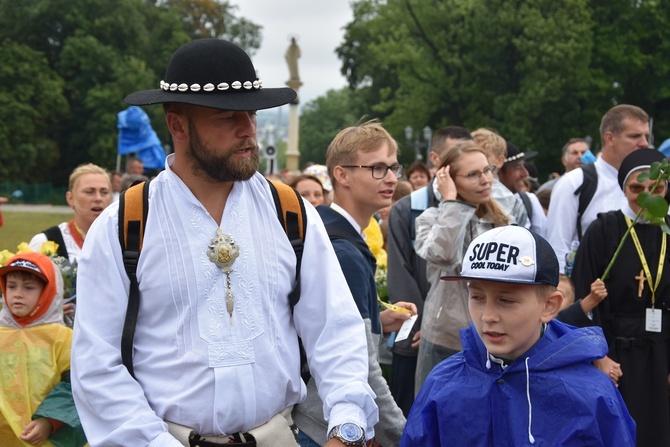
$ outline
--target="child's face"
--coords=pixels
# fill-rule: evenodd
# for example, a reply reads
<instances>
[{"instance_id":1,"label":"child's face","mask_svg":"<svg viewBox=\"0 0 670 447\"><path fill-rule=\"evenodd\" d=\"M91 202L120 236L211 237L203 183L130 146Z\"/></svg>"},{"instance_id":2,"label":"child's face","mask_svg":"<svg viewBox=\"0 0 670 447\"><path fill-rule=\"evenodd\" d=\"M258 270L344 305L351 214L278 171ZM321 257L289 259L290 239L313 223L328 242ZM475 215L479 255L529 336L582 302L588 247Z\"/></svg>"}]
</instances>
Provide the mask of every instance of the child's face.
<instances>
[{"instance_id":1,"label":"child's face","mask_svg":"<svg viewBox=\"0 0 670 447\"><path fill-rule=\"evenodd\" d=\"M8 273L5 278L6 282L6 301L8 308L15 317L24 317L30 314L36 305L41 295L45 285L37 276L29 274L24 275L13 273Z\"/></svg>"},{"instance_id":2,"label":"child's face","mask_svg":"<svg viewBox=\"0 0 670 447\"><path fill-rule=\"evenodd\" d=\"M556 291L544 299L538 299L538 285L515 284L481 280L472 280L468 282L469 296L469 308L471 317L479 335L489 352L497 357L514 360L529 350L539 339L541 331L541 324L549 322L557 312L562 298Z\"/></svg>"}]
</instances>

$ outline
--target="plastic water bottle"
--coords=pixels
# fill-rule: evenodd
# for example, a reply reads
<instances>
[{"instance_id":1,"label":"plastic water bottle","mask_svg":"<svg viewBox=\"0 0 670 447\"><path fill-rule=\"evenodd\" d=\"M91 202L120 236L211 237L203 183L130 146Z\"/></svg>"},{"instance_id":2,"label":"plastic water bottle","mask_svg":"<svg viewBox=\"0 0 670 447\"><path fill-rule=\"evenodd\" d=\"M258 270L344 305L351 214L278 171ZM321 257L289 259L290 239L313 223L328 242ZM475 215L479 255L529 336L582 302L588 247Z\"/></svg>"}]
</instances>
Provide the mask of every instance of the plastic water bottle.
<instances>
[{"instance_id":1,"label":"plastic water bottle","mask_svg":"<svg viewBox=\"0 0 670 447\"><path fill-rule=\"evenodd\" d=\"M570 277L571 275L575 257L580 243L576 240L572 241L570 247L570 251L566 255L565 274Z\"/></svg>"}]
</instances>

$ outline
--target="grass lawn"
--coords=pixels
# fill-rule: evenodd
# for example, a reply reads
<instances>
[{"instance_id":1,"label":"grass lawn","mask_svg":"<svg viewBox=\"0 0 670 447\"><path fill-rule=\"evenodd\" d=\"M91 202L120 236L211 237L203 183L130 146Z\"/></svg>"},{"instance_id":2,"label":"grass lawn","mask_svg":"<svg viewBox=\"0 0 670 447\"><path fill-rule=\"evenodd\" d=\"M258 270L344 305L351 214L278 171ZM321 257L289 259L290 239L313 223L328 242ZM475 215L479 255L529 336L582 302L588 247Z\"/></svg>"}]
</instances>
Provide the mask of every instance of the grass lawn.
<instances>
[{"instance_id":1,"label":"grass lawn","mask_svg":"<svg viewBox=\"0 0 670 447\"><path fill-rule=\"evenodd\" d=\"M16 212L3 210L2 212L4 223L0 230L0 251L6 249L15 254L18 243L25 242L29 242L34 235L52 226L72 219L72 213L67 214L28 212Z\"/></svg>"}]
</instances>

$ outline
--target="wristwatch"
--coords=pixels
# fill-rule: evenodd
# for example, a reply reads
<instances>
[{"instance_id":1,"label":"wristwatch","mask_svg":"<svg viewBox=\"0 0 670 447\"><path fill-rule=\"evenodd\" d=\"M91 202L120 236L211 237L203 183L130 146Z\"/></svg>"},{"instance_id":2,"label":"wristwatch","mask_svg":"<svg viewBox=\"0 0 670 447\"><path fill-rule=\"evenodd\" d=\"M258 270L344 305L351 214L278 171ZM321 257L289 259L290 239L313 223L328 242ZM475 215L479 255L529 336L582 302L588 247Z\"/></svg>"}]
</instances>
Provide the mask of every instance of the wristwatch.
<instances>
[{"instance_id":1,"label":"wristwatch","mask_svg":"<svg viewBox=\"0 0 670 447\"><path fill-rule=\"evenodd\" d=\"M328 435L328 439L336 438L348 446L364 446L366 438L364 429L353 423L345 423L333 427Z\"/></svg>"}]
</instances>

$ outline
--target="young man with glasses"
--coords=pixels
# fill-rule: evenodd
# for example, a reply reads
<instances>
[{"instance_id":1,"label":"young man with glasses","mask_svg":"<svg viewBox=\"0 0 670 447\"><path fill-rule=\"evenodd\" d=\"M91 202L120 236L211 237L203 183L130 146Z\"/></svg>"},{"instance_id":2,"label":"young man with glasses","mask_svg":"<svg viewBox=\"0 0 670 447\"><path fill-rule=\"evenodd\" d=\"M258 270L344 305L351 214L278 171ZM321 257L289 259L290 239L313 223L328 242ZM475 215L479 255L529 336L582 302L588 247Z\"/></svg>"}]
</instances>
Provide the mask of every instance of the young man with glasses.
<instances>
[{"instance_id":1,"label":"young man with glasses","mask_svg":"<svg viewBox=\"0 0 670 447\"><path fill-rule=\"evenodd\" d=\"M375 427L376 440L382 445L398 445L405 422L405 417L393 399L378 362L378 346L382 331L391 332L400 328L403 322L418 312L413 303L400 302L395 304L411 311L406 313L379 310L375 281L376 261L362 235L374 213L380 209L390 205L398 178L402 176L403 170L397 159L397 143L378 122L372 121L344 129L332 141L327 152L327 165L334 191L333 202L330 207L324 205L317 207L359 311L365 322L368 341L369 366L368 383L376 395L376 402L380 410L380 421ZM323 419L322 404L313 380L309 380L307 399L295 408L293 416L300 431L299 440L302 447L308 447L325 444L326 439L323 435L327 423ZM354 438L349 445L357 445ZM331 432L328 437L339 435Z\"/></svg>"}]
</instances>

